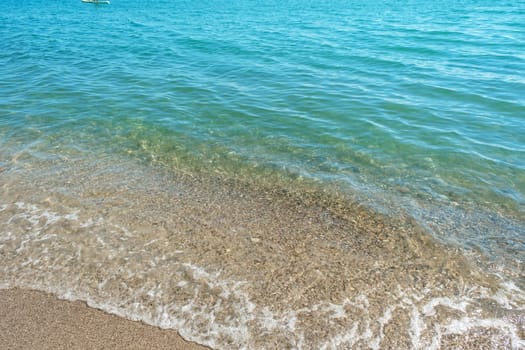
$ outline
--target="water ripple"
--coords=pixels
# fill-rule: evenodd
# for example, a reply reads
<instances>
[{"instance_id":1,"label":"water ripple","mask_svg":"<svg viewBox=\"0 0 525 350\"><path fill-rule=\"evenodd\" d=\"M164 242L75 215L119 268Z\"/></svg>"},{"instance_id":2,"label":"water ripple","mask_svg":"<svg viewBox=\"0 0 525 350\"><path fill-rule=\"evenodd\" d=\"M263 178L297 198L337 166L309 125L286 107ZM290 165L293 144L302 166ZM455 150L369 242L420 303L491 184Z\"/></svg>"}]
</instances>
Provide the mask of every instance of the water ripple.
<instances>
[{"instance_id":1,"label":"water ripple","mask_svg":"<svg viewBox=\"0 0 525 350\"><path fill-rule=\"evenodd\" d=\"M263 1L256 4L241 1L225 5L218 1L191 4L183 1L158 1L145 4L137 1L112 2L111 6L86 6L79 1L58 3L30 0L22 6L13 0L3 1L0 16L0 135L6 148L33 142L35 137L48 145L50 155L60 148L113 151L184 166L183 160L212 170L230 169L233 177L243 169L293 169L283 173L331 182L334 178L350 184L353 190L368 192L372 186L395 193L400 186L412 190L416 199L431 192L438 199L459 192L463 197L450 202L475 203L521 216L525 185L523 154L525 147L525 72L524 2L461 1L443 4L430 1L325 2L311 1Z\"/></svg>"}]
</instances>

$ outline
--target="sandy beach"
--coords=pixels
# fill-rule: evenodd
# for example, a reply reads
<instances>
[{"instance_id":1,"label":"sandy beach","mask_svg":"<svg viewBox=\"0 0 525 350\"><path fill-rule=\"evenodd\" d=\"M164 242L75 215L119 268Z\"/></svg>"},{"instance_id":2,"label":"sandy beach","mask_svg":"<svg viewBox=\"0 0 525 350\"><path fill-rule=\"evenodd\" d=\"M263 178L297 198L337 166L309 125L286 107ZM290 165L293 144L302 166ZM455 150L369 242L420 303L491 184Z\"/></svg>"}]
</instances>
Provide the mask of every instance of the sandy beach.
<instances>
[{"instance_id":1,"label":"sandy beach","mask_svg":"<svg viewBox=\"0 0 525 350\"><path fill-rule=\"evenodd\" d=\"M113 158L32 163L30 167L1 173L0 232L0 282L6 290L0 291L1 323L0 349L125 349L177 349L196 348L178 336L216 349L315 348L455 348L468 349L521 347L523 336L522 300L518 287L504 285L472 263L466 256L438 242L408 215L386 216L342 195L299 184L287 188L280 185L196 173L184 174L162 167L152 167ZM138 319L173 331L163 330L125 319ZM90 304L60 301L54 295L70 300L88 300ZM126 317L109 316L94 307ZM26 290L48 290L51 295Z\"/></svg>"},{"instance_id":2,"label":"sandy beach","mask_svg":"<svg viewBox=\"0 0 525 350\"><path fill-rule=\"evenodd\" d=\"M203 346L214 350L335 349L525 350L525 74L525 1L412 1L292 1L119 1L115 0L29 1L5 0L0 11L0 319L0 349L191 349ZM82 1L112 2L101 6Z\"/></svg>"},{"instance_id":3,"label":"sandy beach","mask_svg":"<svg viewBox=\"0 0 525 350\"><path fill-rule=\"evenodd\" d=\"M58 299L52 295L36 291L17 289L0 290L0 348L5 349L166 349L203 350L208 348L186 341L174 330L164 330L138 322L128 320L88 307L84 302L71 302Z\"/></svg>"}]
</instances>

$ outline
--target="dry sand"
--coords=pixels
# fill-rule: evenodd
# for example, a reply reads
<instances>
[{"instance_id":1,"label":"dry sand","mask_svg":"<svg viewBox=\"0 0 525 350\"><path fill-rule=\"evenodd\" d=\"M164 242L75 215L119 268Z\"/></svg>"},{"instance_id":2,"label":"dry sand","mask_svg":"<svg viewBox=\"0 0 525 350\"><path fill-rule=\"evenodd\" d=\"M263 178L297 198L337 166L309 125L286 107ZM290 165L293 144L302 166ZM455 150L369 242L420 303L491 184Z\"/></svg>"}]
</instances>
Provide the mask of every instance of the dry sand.
<instances>
[{"instance_id":1,"label":"dry sand","mask_svg":"<svg viewBox=\"0 0 525 350\"><path fill-rule=\"evenodd\" d=\"M131 321L90 308L84 302L72 302L60 300L53 296L42 292L17 289L0 290L0 349L7 349L176 349L203 350L208 348L186 341L174 330L164 330L138 322Z\"/></svg>"}]
</instances>

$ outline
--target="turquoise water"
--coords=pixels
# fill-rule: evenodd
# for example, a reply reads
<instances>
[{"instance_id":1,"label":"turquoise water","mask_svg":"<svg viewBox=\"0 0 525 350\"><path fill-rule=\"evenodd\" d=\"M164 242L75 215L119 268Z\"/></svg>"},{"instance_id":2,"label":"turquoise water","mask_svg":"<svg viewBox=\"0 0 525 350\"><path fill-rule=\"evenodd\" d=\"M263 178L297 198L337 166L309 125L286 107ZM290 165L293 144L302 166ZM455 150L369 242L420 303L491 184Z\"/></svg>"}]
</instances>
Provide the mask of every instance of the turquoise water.
<instances>
[{"instance_id":1,"label":"turquoise water","mask_svg":"<svg viewBox=\"0 0 525 350\"><path fill-rule=\"evenodd\" d=\"M327 2L247 2L115 1L109 6L94 6L76 2L2 2L1 37L0 129L3 147L14 144L52 154L58 147L87 152L114 152L178 166L254 176L271 173L286 177L337 183L357 191L400 191L413 197L469 206L479 206L523 220L525 197L525 67L525 2L463 1L459 3L424 1L400 2L331 1Z\"/></svg>"},{"instance_id":2,"label":"turquoise water","mask_svg":"<svg viewBox=\"0 0 525 350\"><path fill-rule=\"evenodd\" d=\"M383 212L409 212L439 239L465 248L481 250L494 260L512 261L522 282L525 243L525 1L265 1L112 1L110 5L83 4L79 1L6 1L0 3L0 167L13 167L13 159L76 159L109 155L198 173L220 173L233 178L276 179L288 184L307 183L336 188Z\"/></svg>"},{"instance_id":3,"label":"turquoise water","mask_svg":"<svg viewBox=\"0 0 525 350\"><path fill-rule=\"evenodd\" d=\"M80 142L114 145L115 151L141 143L150 157L167 161L180 158L204 163L213 160L216 167L270 167L293 175L346 182L358 188L362 182L384 187L405 186L417 192L453 200L472 200L522 212L525 201L525 82L521 73L525 71L524 4L519 2L499 3L497 7L483 1L437 4L428 1L402 2L240 2L226 5L217 1L190 4L176 1L115 2L109 6L90 6L77 2L6 2L2 2L1 107L4 142L37 128L45 139L68 144L68 136Z\"/></svg>"}]
</instances>

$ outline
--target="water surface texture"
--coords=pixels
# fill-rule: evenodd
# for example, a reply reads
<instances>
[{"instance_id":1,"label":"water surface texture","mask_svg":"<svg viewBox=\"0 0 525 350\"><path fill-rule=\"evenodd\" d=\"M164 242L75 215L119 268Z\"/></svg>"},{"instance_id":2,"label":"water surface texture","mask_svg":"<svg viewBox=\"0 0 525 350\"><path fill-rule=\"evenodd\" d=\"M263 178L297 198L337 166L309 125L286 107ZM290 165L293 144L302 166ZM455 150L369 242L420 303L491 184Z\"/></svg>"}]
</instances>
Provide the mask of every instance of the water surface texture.
<instances>
[{"instance_id":1,"label":"water surface texture","mask_svg":"<svg viewBox=\"0 0 525 350\"><path fill-rule=\"evenodd\" d=\"M86 300L91 305L122 316L178 330L184 337L216 348L525 348L525 1L234 1L113 1L108 5L85 4L80 1L6 1L0 7L0 286L33 288L52 292L64 298Z\"/></svg>"}]
</instances>

